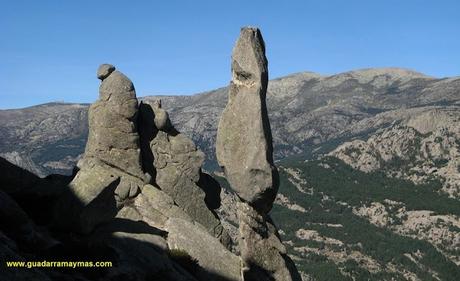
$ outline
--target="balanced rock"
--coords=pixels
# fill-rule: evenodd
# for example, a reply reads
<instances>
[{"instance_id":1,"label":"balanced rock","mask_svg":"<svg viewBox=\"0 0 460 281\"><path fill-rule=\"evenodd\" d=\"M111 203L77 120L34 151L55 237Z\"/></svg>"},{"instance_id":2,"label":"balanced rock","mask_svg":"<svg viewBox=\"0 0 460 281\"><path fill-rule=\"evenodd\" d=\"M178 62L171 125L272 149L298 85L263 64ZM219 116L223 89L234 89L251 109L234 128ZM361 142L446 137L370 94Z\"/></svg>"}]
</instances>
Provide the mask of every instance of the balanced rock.
<instances>
[{"instance_id":1,"label":"balanced rock","mask_svg":"<svg viewBox=\"0 0 460 281\"><path fill-rule=\"evenodd\" d=\"M88 113L89 129L88 141L86 146L84 158L89 158L93 157L109 165L141 179L144 177L141 165L139 137L137 129L137 121L138 103L135 91L134 86L130 79L110 65L102 65L98 71L98 76L102 81L99 90L99 100L91 105Z\"/></svg>"},{"instance_id":2,"label":"balanced rock","mask_svg":"<svg viewBox=\"0 0 460 281\"><path fill-rule=\"evenodd\" d=\"M146 180L142 167L139 136L137 128L138 103L133 84L130 79L110 65L101 65L98 70L97 77L102 80L99 90L99 100L92 104L89 110L89 135L84 155L77 165L79 169L73 180L68 184L69 190L57 206L57 219L58 225L83 233L89 233L99 224L110 221L125 204L139 193Z\"/></svg>"},{"instance_id":3,"label":"balanced rock","mask_svg":"<svg viewBox=\"0 0 460 281\"><path fill-rule=\"evenodd\" d=\"M103 80L109 76L114 70L115 72L115 68L113 65L109 64L104 64L100 65L97 71L97 78L101 80Z\"/></svg>"},{"instance_id":4,"label":"balanced rock","mask_svg":"<svg viewBox=\"0 0 460 281\"><path fill-rule=\"evenodd\" d=\"M295 267L294 263L290 260L275 228L268 214L278 191L279 180L277 170L273 162L272 139L266 104L266 94L268 79L267 60L265 56L265 47L260 31L256 28L243 28L232 54L232 80L230 84L228 103L222 115L218 128L216 150L218 162L222 167L231 187L242 201L238 203L239 237L239 247L242 264L241 273L243 280L248 281L270 280L281 281L289 281L300 280L300 276Z\"/></svg>"},{"instance_id":5,"label":"balanced rock","mask_svg":"<svg viewBox=\"0 0 460 281\"><path fill-rule=\"evenodd\" d=\"M216 151L218 163L223 169L232 188L241 199L266 212L270 210L278 189L278 176L277 171L273 164L272 151L272 136L266 106L266 94L268 78L267 60L265 56L265 47L260 31L256 28L243 28L239 38L233 50L232 61L232 79L230 86L227 105L222 114L218 128L217 136Z\"/></svg>"}]
</instances>

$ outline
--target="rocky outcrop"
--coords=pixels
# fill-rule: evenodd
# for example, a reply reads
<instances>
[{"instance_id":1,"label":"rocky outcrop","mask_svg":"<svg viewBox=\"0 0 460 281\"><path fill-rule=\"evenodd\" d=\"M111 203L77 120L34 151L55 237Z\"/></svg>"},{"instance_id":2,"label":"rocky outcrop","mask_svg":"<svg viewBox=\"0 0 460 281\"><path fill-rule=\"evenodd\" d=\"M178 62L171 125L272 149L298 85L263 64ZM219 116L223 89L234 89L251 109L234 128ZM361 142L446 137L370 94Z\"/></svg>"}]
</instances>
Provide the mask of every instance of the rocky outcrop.
<instances>
[{"instance_id":1,"label":"rocky outcrop","mask_svg":"<svg viewBox=\"0 0 460 281\"><path fill-rule=\"evenodd\" d=\"M460 266L460 257L456 254L460 249L460 236L458 232L460 228L460 218L455 215L438 214L429 210L407 210L404 203L386 199L382 203L378 202L371 202L370 204L353 208L353 213L361 217L365 218L374 225L388 229L396 233L416 239L424 240L435 246L438 251L442 253L454 263Z\"/></svg>"},{"instance_id":2,"label":"rocky outcrop","mask_svg":"<svg viewBox=\"0 0 460 281\"><path fill-rule=\"evenodd\" d=\"M301 280L291 260L287 257L285 249L279 238L276 228L272 223L268 215L277 193L279 182L277 170L273 163L271 131L266 106L266 94L268 79L268 72L264 41L259 30L255 28L243 28L233 51L232 60L232 79L229 92L228 103L221 117L217 134L216 153L219 164L222 168L231 187L241 200L238 204L239 236L239 248L243 265L241 272L244 280Z\"/></svg>"},{"instance_id":3,"label":"rocky outcrop","mask_svg":"<svg viewBox=\"0 0 460 281\"><path fill-rule=\"evenodd\" d=\"M175 203L187 213L193 219L207 228L208 232L228 243L228 236L222 227L216 214L210 210L220 206L220 200L219 198L220 188L218 184L204 186L200 186L200 179L207 176L201 172L201 167L204 161L204 155L189 138L179 132L171 125L168 114L165 110L161 108L161 100L153 102L142 102L140 106L141 118L141 131L143 151L143 161L145 169L154 180L154 184L173 199ZM206 197L214 198L216 202L212 202L217 206L211 206L211 204L206 205Z\"/></svg>"},{"instance_id":4,"label":"rocky outcrop","mask_svg":"<svg viewBox=\"0 0 460 281\"><path fill-rule=\"evenodd\" d=\"M219 124L216 145L216 152L218 163L222 167L231 186L241 199L251 204L261 211L266 212L270 210L278 189L277 171L273 164L271 131L265 102L268 79L267 61L265 57L265 46L259 30L251 28L243 28L240 36L234 48L232 58L232 79L228 96L228 103L222 114Z\"/></svg>"},{"instance_id":5,"label":"rocky outcrop","mask_svg":"<svg viewBox=\"0 0 460 281\"><path fill-rule=\"evenodd\" d=\"M238 257L228 250L232 243L229 236L213 210L220 206L220 186L213 178L201 171L204 155L191 140L180 133L171 124L168 113L161 107L161 101L138 103L131 81L111 65L101 65L96 76L102 80L99 100L90 107L88 144L75 176L68 186L68 191L63 195L56 208L56 228L74 231L82 236L94 246L106 248L117 253L119 265L110 272L111 276L122 276L127 273L138 281L155 277L166 280L240 280L240 262Z\"/></svg>"},{"instance_id":6,"label":"rocky outcrop","mask_svg":"<svg viewBox=\"0 0 460 281\"><path fill-rule=\"evenodd\" d=\"M278 231L267 214L260 213L250 205L244 202L240 202L237 209L239 221L239 246L243 263L242 274L243 280L248 281L271 280L287 280L300 281L300 277L294 264L288 256L286 250L279 237Z\"/></svg>"},{"instance_id":7,"label":"rocky outcrop","mask_svg":"<svg viewBox=\"0 0 460 281\"><path fill-rule=\"evenodd\" d=\"M206 204L206 197L219 198L218 194L220 190L218 185L203 187L199 186L201 179L207 177L200 171L205 156L196 147L192 141L180 133L171 126L167 112L161 108L160 102L138 104L132 82L113 66L104 64L98 70L97 76L102 80L99 100L89 108L89 134L87 147L84 156L78 163L79 170L70 185L71 216L74 220L69 220L67 216L60 221L81 232L89 233L99 224L107 221L114 217L145 188L159 188L193 220L199 222L214 236L228 242L228 238L217 217ZM62 208L70 206L64 201ZM151 182L155 185L144 185Z\"/></svg>"},{"instance_id":8,"label":"rocky outcrop","mask_svg":"<svg viewBox=\"0 0 460 281\"><path fill-rule=\"evenodd\" d=\"M460 177L458 168L460 161L460 151L458 146L460 138L460 128L458 121L460 117L458 110L437 108L430 110L424 110L389 127L378 131L365 141L359 139L344 143L329 154L336 157L353 167L365 172L371 172L382 169L388 176L407 179L417 184L426 183L433 179L440 180L443 185L442 191L457 199L460 195Z\"/></svg>"},{"instance_id":9,"label":"rocky outcrop","mask_svg":"<svg viewBox=\"0 0 460 281\"><path fill-rule=\"evenodd\" d=\"M108 221L114 217L119 209L123 207L125 201L136 196L147 179L142 169L139 135L137 128L138 105L133 84L125 75L118 71L111 65L103 64L98 69L97 76L102 82L99 89L99 99L89 108L89 134L84 156L78 163L79 171L69 185L69 192L58 208L58 220L60 224L76 231L89 234L98 224Z\"/></svg>"},{"instance_id":10,"label":"rocky outcrop","mask_svg":"<svg viewBox=\"0 0 460 281\"><path fill-rule=\"evenodd\" d=\"M115 70L112 65L102 64L98 70L97 76L102 82L99 89L99 100L91 106L88 113L89 125L89 134L85 152L85 158L95 158L128 174L142 179L144 175L141 166L139 136L137 127L138 105L134 86L130 79L120 72Z\"/></svg>"},{"instance_id":11,"label":"rocky outcrop","mask_svg":"<svg viewBox=\"0 0 460 281\"><path fill-rule=\"evenodd\" d=\"M194 257L204 270L198 274L205 280L237 281L240 280L240 273L241 267L239 258L234 254L230 252L216 239L209 239L206 234L206 229L202 228L200 224L194 224L189 220L171 218L167 221L166 228L168 232L168 245L170 249L185 250L190 256Z\"/></svg>"}]
</instances>

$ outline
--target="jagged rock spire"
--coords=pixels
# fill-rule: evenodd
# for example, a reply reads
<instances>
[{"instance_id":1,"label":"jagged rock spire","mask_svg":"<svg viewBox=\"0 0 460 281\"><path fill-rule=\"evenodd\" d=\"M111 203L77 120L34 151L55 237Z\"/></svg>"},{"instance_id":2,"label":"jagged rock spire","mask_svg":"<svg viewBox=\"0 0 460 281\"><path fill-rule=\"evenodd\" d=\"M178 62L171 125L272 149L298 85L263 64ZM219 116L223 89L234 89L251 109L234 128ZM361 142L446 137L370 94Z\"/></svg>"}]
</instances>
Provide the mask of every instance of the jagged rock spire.
<instances>
[{"instance_id":1,"label":"jagged rock spire","mask_svg":"<svg viewBox=\"0 0 460 281\"><path fill-rule=\"evenodd\" d=\"M266 94L268 79L268 72L264 41L258 28L242 28L240 36L233 50L232 59L232 79L230 86L228 103L221 117L218 129L216 149L219 164L224 170L233 190L237 193L240 198L265 213L270 210L278 189L278 176L277 171L273 164L273 153L271 131L266 106Z\"/></svg>"},{"instance_id":2,"label":"jagged rock spire","mask_svg":"<svg viewBox=\"0 0 460 281\"><path fill-rule=\"evenodd\" d=\"M239 234L239 245L242 263L241 276L244 281L257 281L264 280L287 281L300 280L300 276L296 269L294 264L287 255L286 250L279 238L278 233L268 214L278 191L279 182L278 173L273 161L273 153L271 132L266 105L266 96L268 77L267 60L265 56L265 46L259 29L250 27L241 28L241 34L233 50L232 61L232 79L228 96L228 102L218 126L216 152L219 164L223 169L232 188L241 200L238 204Z\"/></svg>"}]
</instances>

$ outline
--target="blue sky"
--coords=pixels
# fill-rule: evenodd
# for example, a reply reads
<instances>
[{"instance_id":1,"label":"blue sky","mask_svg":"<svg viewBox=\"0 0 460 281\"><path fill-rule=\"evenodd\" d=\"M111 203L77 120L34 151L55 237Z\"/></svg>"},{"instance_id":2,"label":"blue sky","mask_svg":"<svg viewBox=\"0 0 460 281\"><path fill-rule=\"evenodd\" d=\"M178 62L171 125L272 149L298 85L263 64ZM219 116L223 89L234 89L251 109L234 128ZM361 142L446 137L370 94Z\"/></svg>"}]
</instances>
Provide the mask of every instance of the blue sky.
<instances>
[{"instance_id":1,"label":"blue sky","mask_svg":"<svg viewBox=\"0 0 460 281\"><path fill-rule=\"evenodd\" d=\"M138 96L154 94L191 94L227 85L230 78L230 55L241 26L252 25L261 28L266 44L271 79L300 71L312 71L324 74L332 74L354 69L373 67L405 67L438 77L460 76L460 1L371 0L303 1L242 1L238 0L226 1L173 0L163 1L41 1L1 0L0 8L0 108L15 108L53 101L80 102L92 102L97 99L99 82L96 78L96 69L100 63L112 63L134 81Z\"/></svg>"}]
</instances>

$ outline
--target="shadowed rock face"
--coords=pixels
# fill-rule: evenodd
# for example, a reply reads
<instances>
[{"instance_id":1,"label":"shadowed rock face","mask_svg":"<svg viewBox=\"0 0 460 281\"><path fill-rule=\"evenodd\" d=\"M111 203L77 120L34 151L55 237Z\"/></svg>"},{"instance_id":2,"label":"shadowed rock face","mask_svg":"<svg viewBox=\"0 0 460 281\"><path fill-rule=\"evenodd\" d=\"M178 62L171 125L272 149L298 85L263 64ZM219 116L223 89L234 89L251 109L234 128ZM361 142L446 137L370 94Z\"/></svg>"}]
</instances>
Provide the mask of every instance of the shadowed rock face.
<instances>
[{"instance_id":1,"label":"shadowed rock face","mask_svg":"<svg viewBox=\"0 0 460 281\"><path fill-rule=\"evenodd\" d=\"M165 110L161 108L161 101L158 100L153 102L142 102L140 106L140 126L142 150L142 155L145 171L151 174L153 182L164 192L173 198L176 204L195 220L200 223L213 235L224 240L228 240L227 234L224 231L217 216L212 212L210 207L206 205L205 198L210 196L219 199L220 188L215 186L208 189L199 186L200 179L204 176L201 171L201 168L205 158L204 153L197 148L191 139L180 133L171 125L168 114ZM220 206L220 200L215 204L214 209Z\"/></svg>"},{"instance_id":2,"label":"shadowed rock face","mask_svg":"<svg viewBox=\"0 0 460 281\"><path fill-rule=\"evenodd\" d=\"M228 102L219 123L216 148L218 163L224 170L233 190L237 193L240 198L265 212L269 211L278 189L278 182L277 171L273 164L273 153L271 131L265 103L268 79L267 60L265 56L265 47L260 31L255 28L242 28L240 36L233 50L232 61L232 79L228 96Z\"/></svg>"},{"instance_id":3,"label":"shadowed rock face","mask_svg":"<svg viewBox=\"0 0 460 281\"><path fill-rule=\"evenodd\" d=\"M239 242L242 264L241 273L244 281L267 280L288 281L301 279L292 261L287 256L286 251L280 239L276 228L268 215L278 190L279 180L277 170L273 163L273 155L271 132L265 100L267 88L268 74L264 43L259 30L255 28L243 28L233 51L232 62L232 79L229 92L228 103L222 115L218 128L217 136L216 153L219 164L223 169L231 187L243 202L238 202Z\"/></svg>"}]
</instances>

